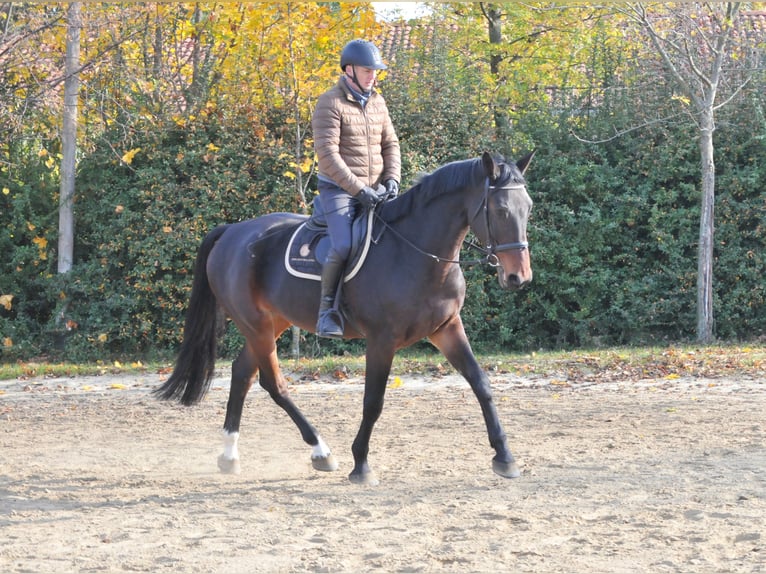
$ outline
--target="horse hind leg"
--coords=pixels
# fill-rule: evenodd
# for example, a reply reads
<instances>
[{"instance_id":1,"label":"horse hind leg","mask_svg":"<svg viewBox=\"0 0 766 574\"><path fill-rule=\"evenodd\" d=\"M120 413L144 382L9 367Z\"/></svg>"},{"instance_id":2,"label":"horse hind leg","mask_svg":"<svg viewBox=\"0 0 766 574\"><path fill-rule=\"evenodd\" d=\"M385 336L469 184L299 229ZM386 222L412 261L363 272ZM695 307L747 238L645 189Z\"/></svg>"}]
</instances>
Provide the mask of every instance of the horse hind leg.
<instances>
[{"instance_id":1,"label":"horse hind leg","mask_svg":"<svg viewBox=\"0 0 766 574\"><path fill-rule=\"evenodd\" d=\"M230 390L227 405L223 431L224 452L218 457L218 467L221 472L227 474L240 474L240 457L238 449L239 432L242 413L245 399L254 381L258 371L258 365L246 347L232 364L232 370Z\"/></svg>"},{"instance_id":2,"label":"horse hind leg","mask_svg":"<svg viewBox=\"0 0 766 574\"><path fill-rule=\"evenodd\" d=\"M247 323L239 322L238 327L247 340L245 347L232 366L232 379L224 426L224 451L218 460L219 469L225 473L238 473L240 468L238 446L240 422L245 398L257 375L261 386L270 396L290 417L298 427L305 442L312 447L311 461L314 469L322 471L337 471L338 464L330 449L289 396L285 382L278 364L276 349L276 339L289 326L286 322L278 329L271 321L265 322L261 320L257 322L259 328L251 328Z\"/></svg>"},{"instance_id":3,"label":"horse hind leg","mask_svg":"<svg viewBox=\"0 0 766 574\"><path fill-rule=\"evenodd\" d=\"M311 462L314 469L320 471L334 471L338 469L338 464L330 449L313 426L294 403L288 392L287 386L278 364L276 351L274 347L260 370L259 383L264 390L268 392L273 401L286 412L297 426L305 442L312 447Z\"/></svg>"}]
</instances>

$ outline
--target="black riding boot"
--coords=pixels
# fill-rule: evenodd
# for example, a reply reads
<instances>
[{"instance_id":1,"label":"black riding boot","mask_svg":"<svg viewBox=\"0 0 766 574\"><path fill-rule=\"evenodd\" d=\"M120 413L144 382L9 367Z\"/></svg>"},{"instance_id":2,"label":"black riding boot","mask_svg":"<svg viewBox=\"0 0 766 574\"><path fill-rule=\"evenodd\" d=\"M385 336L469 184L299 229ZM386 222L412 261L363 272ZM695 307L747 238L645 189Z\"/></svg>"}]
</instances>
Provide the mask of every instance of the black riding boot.
<instances>
[{"instance_id":1,"label":"black riding boot","mask_svg":"<svg viewBox=\"0 0 766 574\"><path fill-rule=\"evenodd\" d=\"M318 336L337 339L343 337L343 327L339 311L335 306L335 302L339 284L346 263L332 251L323 265L321 279L321 297L316 330Z\"/></svg>"}]
</instances>

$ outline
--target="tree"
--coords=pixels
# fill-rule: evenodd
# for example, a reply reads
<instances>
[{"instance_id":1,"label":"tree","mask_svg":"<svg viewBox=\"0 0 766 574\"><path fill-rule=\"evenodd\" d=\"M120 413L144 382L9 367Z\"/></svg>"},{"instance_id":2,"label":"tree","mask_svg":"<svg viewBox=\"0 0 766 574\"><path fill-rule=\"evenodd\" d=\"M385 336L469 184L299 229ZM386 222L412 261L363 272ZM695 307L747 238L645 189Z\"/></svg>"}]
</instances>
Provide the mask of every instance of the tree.
<instances>
[{"instance_id":1,"label":"tree","mask_svg":"<svg viewBox=\"0 0 766 574\"><path fill-rule=\"evenodd\" d=\"M62 157L60 175L61 179L59 205L58 273L67 273L72 267L74 247L74 209L78 111L80 54L81 2L72 2L67 11L67 25L64 94L64 100L61 139Z\"/></svg>"},{"instance_id":2,"label":"tree","mask_svg":"<svg viewBox=\"0 0 766 574\"><path fill-rule=\"evenodd\" d=\"M552 94L588 84L590 48L594 38L603 32L604 15L612 11L600 6L576 5L558 5L554 3L496 3L472 2L468 3L445 3L435 6L436 14L448 21L458 21L453 51L471 68L475 70L487 105L491 108L495 126L495 136L501 149L510 153L514 136L512 128L513 120L526 110L549 104ZM616 19L612 18L610 29L616 31Z\"/></svg>"},{"instance_id":3,"label":"tree","mask_svg":"<svg viewBox=\"0 0 766 574\"><path fill-rule=\"evenodd\" d=\"M660 10L654 7L650 10L644 3L630 4L625 12L636 21L647 35L663 66L681 93L679 99L687 105L690 116L699 130L701 197L697 274L697 340L702 343L712 342L714 325L713 304L714 209L715 201L715 181L714 138L716 111L731 101L750 80L752 72L743 71L746 37L735 35L739 22L741 2L722 3L677 3Z\"/></svg>"}]
</instances>

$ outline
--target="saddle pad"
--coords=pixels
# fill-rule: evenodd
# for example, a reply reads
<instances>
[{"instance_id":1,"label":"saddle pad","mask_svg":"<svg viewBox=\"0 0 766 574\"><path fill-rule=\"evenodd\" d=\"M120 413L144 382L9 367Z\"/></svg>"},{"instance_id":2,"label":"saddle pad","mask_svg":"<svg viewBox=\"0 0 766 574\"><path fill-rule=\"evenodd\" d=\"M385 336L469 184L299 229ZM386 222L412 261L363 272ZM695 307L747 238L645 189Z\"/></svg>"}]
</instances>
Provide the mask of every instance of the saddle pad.
<instances>
[{"instance_id":1,"label":"saddle pad","mask_svg":"<svg viewBox=\"0 0 766 574\"><path fill-rule=\"evenodd\" d=\"M310 224L311 219L300 225L292 235L285 251L285 257L284 261L286 269L291 275L310 280L321 281L322 264L330 247L326 227L318 229ZM344 282L349 281L359 272L367 256L371 243L373 210L366 210L366 218L363 213L353 221L352 228L352 247L344 275Z\"/></svg>"}]
</instances>

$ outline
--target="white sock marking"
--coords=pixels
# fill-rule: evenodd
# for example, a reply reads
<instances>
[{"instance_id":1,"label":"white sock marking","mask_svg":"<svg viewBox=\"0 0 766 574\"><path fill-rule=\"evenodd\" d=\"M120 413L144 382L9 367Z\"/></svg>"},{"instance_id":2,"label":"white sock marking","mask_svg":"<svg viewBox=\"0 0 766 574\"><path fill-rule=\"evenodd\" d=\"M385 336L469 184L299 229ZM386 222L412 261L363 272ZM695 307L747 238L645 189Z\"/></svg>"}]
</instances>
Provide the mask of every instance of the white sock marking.
<instances>
[{"instance_id":1,"label":"white sock marking","mask_svg":"<svg viewBox=\"0 0 766 574\"><path fill-rule=\"evenodd\" d=\"M312 452L311 459L320 458L325 458L331 454L330 449L320 436L318 436L318 444L312 447Z\"/></svg>"},{"instance_id":2,"label":"white sock marking","mask_svg":"<svg viewBox=\"0 0 766 574\"><path fill-rule=\"evenodd\" d=\"M238 446L239 432L234 432L230 433L224 430L223 435L224 448L223 457L229 460L238 460L239 458Z\"/></svg>"}]
</instances>

